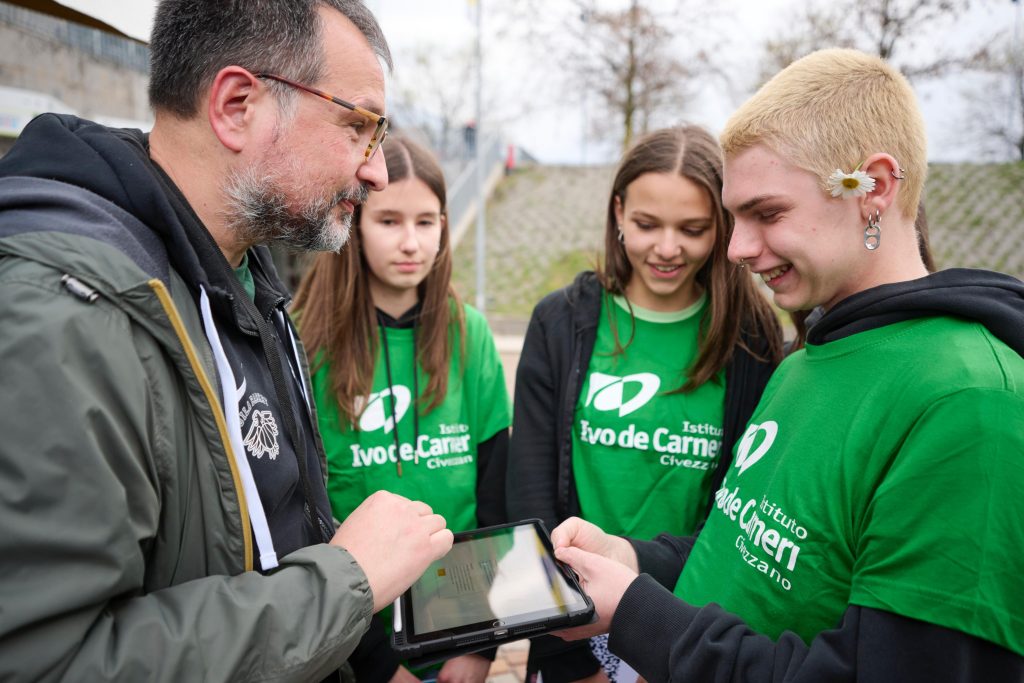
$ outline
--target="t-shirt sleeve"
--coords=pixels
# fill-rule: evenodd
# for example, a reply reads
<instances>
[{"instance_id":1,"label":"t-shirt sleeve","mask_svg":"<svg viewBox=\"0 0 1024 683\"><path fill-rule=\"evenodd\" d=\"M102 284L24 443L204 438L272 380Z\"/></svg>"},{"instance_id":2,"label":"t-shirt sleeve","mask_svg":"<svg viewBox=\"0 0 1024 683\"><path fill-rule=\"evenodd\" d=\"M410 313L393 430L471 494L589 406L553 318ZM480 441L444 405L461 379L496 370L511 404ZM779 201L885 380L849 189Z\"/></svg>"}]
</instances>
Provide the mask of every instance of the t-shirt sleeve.
<instances>
[{"instance_id":1,"label":"t-shirt sleeve","mask_svg":"<svg viewBox=\"0 0 1024 683\"><path fill-rule=\"evenodd\" d=\"M949 395L933 403L917 421L888 467L881 474L862 520L853 520L859 527L850 603L887 611L969 633L1024 654L1024 586L1020 579L1024 571L1024 442L1024 396L1006 389L972 388Z\"/></svg>"}]
</instances>

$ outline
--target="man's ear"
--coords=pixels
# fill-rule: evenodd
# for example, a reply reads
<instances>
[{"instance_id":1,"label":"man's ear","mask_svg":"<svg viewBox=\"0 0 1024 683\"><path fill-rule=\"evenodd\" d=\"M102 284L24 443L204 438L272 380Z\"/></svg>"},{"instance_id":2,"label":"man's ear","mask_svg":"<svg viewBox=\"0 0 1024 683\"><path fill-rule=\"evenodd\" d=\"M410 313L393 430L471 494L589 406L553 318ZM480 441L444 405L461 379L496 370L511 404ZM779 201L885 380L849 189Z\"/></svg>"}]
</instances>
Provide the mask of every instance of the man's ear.
<instances>
[{"instance_id":1,"label":"man's ear","mask_svg":"<svg viewBox=\"0 0 1024 683\"><path fill-rule=\"evenodd\" d=\"M269 92L260 86L259 80L250 72L239 66L229 66L220 70L216 75L210 88L207 113L211 128L222 145L233 152L241 152L252 132L255 119L256 107L262 99L269 96Z\"/></svg>"},{"instance_id":2,"label":"man's ear","mask_svg":"<svg viewBox=\"0 0 1024 683\"><path fill-rule=\"evenodd\" d=\"M869 155L860 168L875 180L875 186L873 190L860 198L862 218L866 221L869 215L874 215L876 211L883 214L896 200L903 172L895 158L885 153L877 153Z\"/></svg>"}]
</instances>

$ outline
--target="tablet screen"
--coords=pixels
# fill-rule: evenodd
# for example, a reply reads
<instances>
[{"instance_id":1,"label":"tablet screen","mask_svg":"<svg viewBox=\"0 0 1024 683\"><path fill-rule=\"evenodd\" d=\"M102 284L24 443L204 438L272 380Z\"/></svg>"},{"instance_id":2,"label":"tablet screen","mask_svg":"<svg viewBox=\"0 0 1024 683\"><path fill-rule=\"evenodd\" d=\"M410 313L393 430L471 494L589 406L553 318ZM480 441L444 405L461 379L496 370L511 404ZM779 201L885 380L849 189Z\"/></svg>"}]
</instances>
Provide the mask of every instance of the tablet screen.
<instances>
[{"instance_id":1,"label":"tablet screen","mask_svg":"<svg viewBox=\"0 0 1024 683\"><path fill-rule=\"evenodd\" d=\"M424 574L410 589L411 618L409 641L428 639L432 633L440 631L457 632L465 628L496 627L512 627L581 611L587 608L586 600L566 579L556 564L546 541L532 522L518 525L487 529L460 535L448 555L431 564Z\"/></svg>"}]
</instances>

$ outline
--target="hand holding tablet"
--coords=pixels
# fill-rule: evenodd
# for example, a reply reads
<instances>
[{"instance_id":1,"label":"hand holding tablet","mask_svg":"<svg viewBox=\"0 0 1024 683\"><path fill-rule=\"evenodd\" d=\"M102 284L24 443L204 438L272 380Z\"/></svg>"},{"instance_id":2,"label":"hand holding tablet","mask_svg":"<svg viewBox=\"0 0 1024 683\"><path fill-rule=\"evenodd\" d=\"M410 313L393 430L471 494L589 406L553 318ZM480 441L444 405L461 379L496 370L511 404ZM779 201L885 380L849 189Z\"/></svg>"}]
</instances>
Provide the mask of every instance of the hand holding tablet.
<instances>
[{"instance_id":1,"label":"hand holding tablet","mask_svg":"<svg viewBox=\"0 0 1024 683\"><path fill-rule=\"evenodd\" d=\"M397 600L392 645L403 657L437 661L511 641L590 622L594 612L594 605L580 588L574 575L556 560L546 530L538 519L455 534L453 549L444 557L430 564L425 573Z\"/></svg>"},{"instance_id":2,"label":"hand holding tablet","mask_svg":"<svg viewBox=\"0 0 1024 683\"><path fill-rule=\"evenodd\" d=\"M570 517L556 527L551 534L552 545L556 550L563 547L575 547L588 552L597 554L620 563L639 574L638 560L632 544L624 538L607 533L594 524L578 517Z\"/></svg>"},{"instance_id":3,"label":"hand holding tablet","mask_svg":"<svg viewBox=\"0 0 1024 683\"><path fill-rule=\"evenodd\" d=\"M633 569L618 561L609 559L605 556L583 550L577 547L562 547L555 550L556 557L567 564L577 573L581 585L594 602L597 620L592 623L571 628L558 630L553 634L567 640L579 640L608 632L612 618L625 592L638 575Z\"/></svg>"}]
</instances>

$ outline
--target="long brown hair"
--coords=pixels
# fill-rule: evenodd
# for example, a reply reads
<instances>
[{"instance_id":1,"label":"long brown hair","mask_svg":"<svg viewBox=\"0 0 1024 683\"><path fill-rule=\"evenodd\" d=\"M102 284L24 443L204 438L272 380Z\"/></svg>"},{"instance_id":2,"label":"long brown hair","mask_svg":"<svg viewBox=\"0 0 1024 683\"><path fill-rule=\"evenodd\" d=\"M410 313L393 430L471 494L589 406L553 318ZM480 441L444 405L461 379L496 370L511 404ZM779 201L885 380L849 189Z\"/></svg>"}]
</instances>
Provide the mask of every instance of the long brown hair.
<instances>
[{"instance_id":1,"label":"long brown hair","mask_svg":"<svg viewBox=\"0 0 1024 683\"><path fill-rule=\"evenodd\" d=\"M369 286L369 268L361 247L360 231L361 207L357 207L349 241L340 253L318 254L300 282L293 305L303 343L311 352L314 373L325 363L329 364L330 384L339 406L339 414L352 425L357 425L362 400L371 393L378 347L377 317ZM413 177L423 181L439 199L443 223L439 248L431 271L418 286L418 296L421 307L416 324L417 360L429 380L422 396L416 397L417 405L426 404L422 411L427 414L443 402L448 387L449 367L456 337L460 340L460 362L464 356L465 323L462 305L451 285L452 255L446 213L446 192L443 171L429 151L408 139L389 135L386 144L386 162L390 183Z\"/></svg>"},{"instance_id":2,"label":"long brown hair","mask_svg":"<svg viewBox=\"0 0 1024 683\"><path fill-rule=\"evenodd\" d=\"M701 322L698 353L694 362L686 371L686 381L678 391L692 391L714 377L730 361L735 346L741 345L755 355L761 356L746 345L741 336L741 329L749 336L763 335L767 356L775 363L781 358L782 341L778 322L768 302L761 294L747 271L736 267L727 260L727 248L733 225L732 217L723 208L721 199L723 158L719 145L706 129L693 125L684 125L655 131L642 137L627 151L616 172L607 209L604 264L597 274L606 292L622 296L634 272L623 246L619 241L615 207L617 199L624 206L629 185L640 176L649 173L671 173L684 177L703 189L710 199L715 238L711 254L696 276L696 282L708 292L709 306Z\"/></svg>"}]
</instances>

